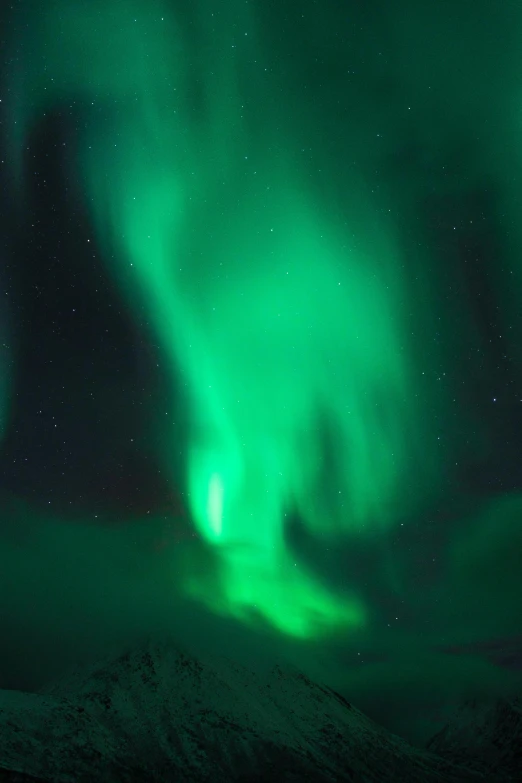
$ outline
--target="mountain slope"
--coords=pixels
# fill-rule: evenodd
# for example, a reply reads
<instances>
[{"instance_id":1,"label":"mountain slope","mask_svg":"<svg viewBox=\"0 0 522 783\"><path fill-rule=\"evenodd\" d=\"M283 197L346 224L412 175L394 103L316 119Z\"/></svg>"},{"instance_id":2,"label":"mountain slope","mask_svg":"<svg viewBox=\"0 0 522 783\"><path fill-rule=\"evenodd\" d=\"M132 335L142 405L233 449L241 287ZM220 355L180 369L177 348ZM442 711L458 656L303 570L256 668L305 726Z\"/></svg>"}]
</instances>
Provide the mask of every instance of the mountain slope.
<instances>
[{"instance_id":1,"label":"mountain slope","mask_svg":"<svg viewBox=\"0 0 522 783\"><path fill-rule=\"evenodd\" d=\"M485 771L491 780L522 781L522 699L506 700L502 699L493 704L485 705L473 701L465 703L456 713L451 721L427 743L428 750L438 754L454 763Z\"/></svg>"},{"instance_id":2,"label":"mountain slope","mask_svg":"<svg viewBox=\"0 0 522 783\"><path fill-rule=\"evenodd\" d=\"M484 780L480 772L467 771L430 753L414 749L370 720L334 691L312 682L299 672L275 668L266 679L225 658L198 659L169 644L153 644L70 674L38 694L0 691L0 779L14 783L16 772L41 780L62 783L89 781L165 783L169 781L227 783L234 781L305 781L328 783L335 781L423 783L461 783Z\"/></svg>"}]
</instances>

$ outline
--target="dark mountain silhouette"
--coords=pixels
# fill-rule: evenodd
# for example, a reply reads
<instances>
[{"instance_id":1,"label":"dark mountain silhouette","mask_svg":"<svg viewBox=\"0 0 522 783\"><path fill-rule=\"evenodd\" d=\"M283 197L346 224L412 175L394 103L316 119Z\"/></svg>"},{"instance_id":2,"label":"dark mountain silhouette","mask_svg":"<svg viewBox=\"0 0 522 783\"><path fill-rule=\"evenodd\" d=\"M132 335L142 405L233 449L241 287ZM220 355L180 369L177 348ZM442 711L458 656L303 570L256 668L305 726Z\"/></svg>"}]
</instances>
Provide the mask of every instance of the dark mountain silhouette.
<instances>
[{"instance_id":1,"label":"dark mountain silhouette","mask_svg":"<svg viewBox=\"0 0 522 783\"><path fill-rule=\"evenodd\" d=\"M427 742L427 749L459 765L478 770L484 773L488 781L522 781L522 701L519 697L511 700L500 699L493 703L483 704L473 701L468 701L461 706L446 726Z\"/></svg>"},{"instance_id":2,"label":"dark mountain silhouette","mask_svg":"<svg viewBox=\"0 0 522 783\"><path fill-rule=\"evenodd\" d=\"M263 677L228 659L195 657L170 643L151 643L94 665L76 669L37 693L0 690L0 783L94 783L235 783L294 782L325 783L341 782L460 783L491 780L468 754L449 753L440 733L431 743L448 757L415 748L376 724L329 687L312 682L299 671L277 667ZM505 754L514 734L509 730ZM500 783L515 778L493 778Z\"/></svg>"}]
</instances>

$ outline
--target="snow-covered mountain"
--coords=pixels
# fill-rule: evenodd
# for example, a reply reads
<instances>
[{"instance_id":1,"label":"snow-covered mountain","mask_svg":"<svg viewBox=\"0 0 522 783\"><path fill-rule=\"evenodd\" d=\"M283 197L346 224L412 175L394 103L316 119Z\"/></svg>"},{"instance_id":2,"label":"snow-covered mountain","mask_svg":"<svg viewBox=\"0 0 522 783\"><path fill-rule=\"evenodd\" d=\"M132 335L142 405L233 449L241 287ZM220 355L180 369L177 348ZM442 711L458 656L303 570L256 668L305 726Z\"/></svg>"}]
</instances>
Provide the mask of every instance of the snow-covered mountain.
<instances>
[{"instance_id":1,"label":"snow-covered mountain","mask_svg":"<svg viewBox=\"0 0 522 783\"><path fill-rule=\"evenodd\" d=\"M511 700L501 699L492 704L483 704L472 701L467 702L460 707L448 724L427 743L427 749L457 764L484 771L488 780L522 781L522 701L519 697Z\"/></svg>"},{"instance_id":2,"label":"snow-covered mountain","mask_svg":"<svg viewBox=\"0 0 522 783\"><path fill-rule=\"evenodd\" d=\"M308 781L315 783L345 782L458 783L485 780L483 775L427 751L417 750L373 722L333 690L312 682L298 671L276 667L264 678L225 658L197 658L170 644L149 643L141 648L75 671L36 694L0 690L0 783L47 781L54 783L113 783L208 783Z\"/></svg>"}]
</instances>

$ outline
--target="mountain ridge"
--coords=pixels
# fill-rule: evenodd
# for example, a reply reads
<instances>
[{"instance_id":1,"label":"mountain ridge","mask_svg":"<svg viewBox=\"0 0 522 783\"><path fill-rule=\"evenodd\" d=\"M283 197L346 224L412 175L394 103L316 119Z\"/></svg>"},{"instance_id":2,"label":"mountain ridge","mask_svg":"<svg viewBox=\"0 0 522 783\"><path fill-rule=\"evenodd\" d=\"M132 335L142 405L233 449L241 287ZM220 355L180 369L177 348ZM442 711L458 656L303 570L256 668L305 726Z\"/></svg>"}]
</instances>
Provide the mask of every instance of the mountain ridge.
<instances>
[{"instance_id":1,"label":"mountain ridge","mask_svg":"<svg viewBox=\"0 0 522 783\"><path fill-rule=\"evenodd\" d=\"M223 656L195 656L173 643L150 642L87 666L76 667L35 694L0 690L0 781L16 783L16 775L31 775L33 781L129 783L181 781L188 783L307 781L314 783L371 783L400 781L404 783L463 783L484 780L482 771L412 746L378 725L331 688L313 681L297 670L275 666L265 677Z\"/></svg>"},{"instance_id":2,"label":"mountain ridge","mask_svg":"<svg viewBox=\"0 0 522 783\"><path fill-rule=\"evenodd\" d=\"M426 749L457 764L462 764L469 768L484 771L491 776L501 774L505 780L522 781L522 698L516 697L511 699L502 698L492 702L482 703L476 700L468 700L461 705L443 728L434 735L426 744Z\"/></svg>"}]
</instances>

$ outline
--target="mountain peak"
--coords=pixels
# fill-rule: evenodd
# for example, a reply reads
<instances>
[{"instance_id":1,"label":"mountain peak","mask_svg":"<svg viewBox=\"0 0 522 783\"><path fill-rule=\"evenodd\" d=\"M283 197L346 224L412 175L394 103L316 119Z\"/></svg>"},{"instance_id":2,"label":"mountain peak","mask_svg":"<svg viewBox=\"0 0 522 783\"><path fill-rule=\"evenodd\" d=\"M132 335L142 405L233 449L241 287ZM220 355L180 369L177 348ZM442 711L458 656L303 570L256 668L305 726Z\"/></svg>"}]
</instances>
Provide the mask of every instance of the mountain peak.
<instances>
[{"instance_id":1,"label":"mountain peak","mask_svg":"<svg viewBox=\"0 0 522 783\"><path fill-rule=\"evenodd\" d=\"M14 782L20 773L55 783L98 781L134 783L176 780L192 783L231 783L235 781L309 781L313 783L399 781L403 783L461 783L482 780L480 772L467 770L424 750L415 749L373 722L332 689L313 681L297 670L277 666L263 676L226 657L197 657L174 643L148 641L143 645L106 658L90 666L77 668L36 694L0 690L0 771L4 769L2 780Z\"/></svg>"},{"instance_id":2,"label":"mountain peak","mask_svg":"<svg viewBox=\"0 0 522 783\"><path fill-rule=\"evenodd\" d=\"M522 700L519 696L511 699L500 699L483 703L477 700L466 701L457 709L454 715L446 725L430 739L426 746L429 751L437 754L456 764L462 764L469 768L485 771L489 774L495 774L495 779L520 780L522 767Z\"/></svg>"}]
</instances>

